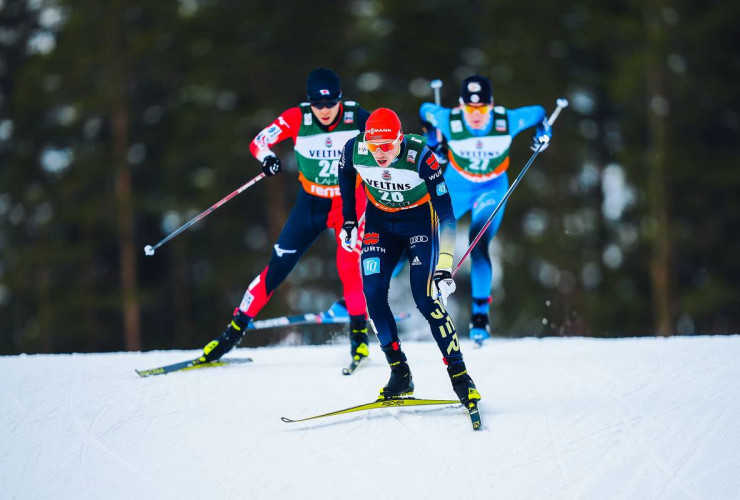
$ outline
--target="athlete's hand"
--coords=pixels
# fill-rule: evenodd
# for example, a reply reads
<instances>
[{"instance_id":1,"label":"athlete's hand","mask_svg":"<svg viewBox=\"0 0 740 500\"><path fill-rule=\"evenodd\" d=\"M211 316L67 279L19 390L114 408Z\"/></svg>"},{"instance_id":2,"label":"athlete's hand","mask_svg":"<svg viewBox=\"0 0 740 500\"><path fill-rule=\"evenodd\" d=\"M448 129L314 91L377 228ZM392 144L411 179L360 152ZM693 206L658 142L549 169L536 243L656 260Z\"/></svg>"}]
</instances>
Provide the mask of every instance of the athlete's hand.
<instances>
[{"instance_id":1,"label":"athlete's hand","mask_svg":"<svg viewBox=\"0 0 740 500\"><path fill-rule=\"evenodd\" d=\"M530 148L531 150L535 151L539 150L541 152L548 148L552 133L551 127L546 117L537 127L535 132L532 137L532 142Z\"/></svg>"},{"instance_id":2,"label":"athlete's hand","mask_svg":"<svg viewBox=\"0 0 740 500\"><path fill-rule=\"evenodd\" d=\"M436 271L433 276L432 297L434 299L440 299L445 307L447 304L447 298L456 290L456 286L450 271L445 269L441 269Z\"/></svg>"},{"instance_id":3,"label":"athlete's hand","mask_svg":"<svg viewBox=\"0 0 740 500\"><path fill-rule=\"evenodd\" d=\"M281 163L278 157L274 155L269 155L264 158L262 162L262 172L267 176L271 176L275 175L281 171Z\"/></svg>"},{"instance_id":4,"label":"athlete's hand","mask_svg":"<svg viewBox=\"0 0 740 500\"><path fill-rule=\"evenodd\" d=\"M532 136L532 141L530 147L531 151L537 151L539 147L540 153L549 147L549 143L550 137L546 135L537 136L536 134Z\"/></svg>"},{"instance_id":5,"label":"athlete's hand","mask_svg":"<svg viewBox=\"0 0 740 500\"><path fill-rule=\"evenodd\" d=\"M357 241L357 237L358 227L357 222L353 221L345 221L340 232L339 238L343 249L349 252L353 252Z\"/></svg>"}]
</instances>

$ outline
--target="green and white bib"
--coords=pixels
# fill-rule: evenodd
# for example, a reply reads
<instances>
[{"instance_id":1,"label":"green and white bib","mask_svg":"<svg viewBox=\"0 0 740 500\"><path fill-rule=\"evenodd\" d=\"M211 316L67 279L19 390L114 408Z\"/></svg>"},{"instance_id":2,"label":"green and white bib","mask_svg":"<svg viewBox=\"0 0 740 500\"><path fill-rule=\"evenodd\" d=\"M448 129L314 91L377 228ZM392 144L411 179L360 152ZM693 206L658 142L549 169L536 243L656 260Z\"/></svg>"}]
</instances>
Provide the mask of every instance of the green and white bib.
<instances>
[{"instance_id":1,"label":"green and white bib","mask_svg":"<svg viewBox=\"0 0 740 500\"><path fill-rule=\"evenodd\" d=\"M483 182L494 178L506 171L509 165L509 151L512 141L509 131L508 120L505 107L497 106L493 108L492 118L493 122L490 132L484 136L474 136L464 125L462 109L456 108L451 110L449 123L451 136L448 142L450 164L465 178L474 182Z\"/></svg>"},{"instance_id":2,"label":"green and white bib","mask_svg":"<svg viewBox=\"0 0 740 500\"><path fill-rule=\"evenodd\" d=\"M418 162L421 158L427 140L421 136L409 134L405 136L406 142L406 148L392 164L386 167L380 167L368 150L365 142L359 137L355 144L353 155L354 167L364 181L368 198L375 206L385 211L397 211L415 207L427 202L430 198L425 182L418 174Z\"/></svg>"},{"instance_id":3,"label":"green and white bib","mask_svg":"<svg viewBox=\"0 0 740 500\"><path fill-rule=\"evenodd\" d=\"M301 103L302 121L294 146L301 182L309 193L323 196L324 192L336 193L338 189L326 189L327 186L338 186L338 177L339 161L345 144L360 133L357 122L357 112L359 104L352 101L345 101L343 105L344 109L335 128L329 132L322 129L312 111L309 103Z\"/></svg>"}]
</instances>

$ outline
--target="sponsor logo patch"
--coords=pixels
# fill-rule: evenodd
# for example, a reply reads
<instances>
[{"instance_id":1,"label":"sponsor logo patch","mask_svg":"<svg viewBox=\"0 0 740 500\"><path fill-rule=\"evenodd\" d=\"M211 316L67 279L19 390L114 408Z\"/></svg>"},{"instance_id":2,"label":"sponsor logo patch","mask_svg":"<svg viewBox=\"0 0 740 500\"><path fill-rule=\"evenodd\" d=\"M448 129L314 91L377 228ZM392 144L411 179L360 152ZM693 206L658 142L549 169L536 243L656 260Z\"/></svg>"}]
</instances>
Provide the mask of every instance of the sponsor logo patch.
<instances>
[{"instance_id":1,"label":"sponsor logo patch","mask_svg":"<svg viewBox=\"0 0 740 500\"><path fill-rule=\"evenodd\" d=\"M447 193L447 188L446 184L443 182L436 186L436 192L438 196L441 196Z\"/></svg>"},{"instance_id":2,"label":"sponsor logo patch","mask_svg":"<svg viewBox=\"0 0 740 500\"><path fill-rule=\"evenodd\" d=\"M368 253L372 252L379 253L386 253L386 248L378 246L373 245L367 246L369 245L363 245L362 249L362 253Z\"/></svg>"},{"instance_id":3,"label":"sponsor logo patch","mask_svg":"<svg viewBox=\"0 0 740 500\"><path fill-rule=\"evenodd\" d=\"M343 118L343 122L346 124L350 124L354 122L354 112L352 111L346 111L344 114Z\"/></svg>"},{"instance_id":4,"label":"sponsor logo patch","mask_svg":"<svg viewBox=\"0 0 740 500\"><path fill-rule=\"evenodd\" d=\"M278 244L274 244L274 249L276 253L279 258L283 256L285 254L289 254L296 253L297 250L293 249L293 250L282 249Z\"/></svg>"},{"instance_id":5,"label":"sponsor logo patch","mask_svg":"<svg viewBox=\"0 0 740 500\"><path fill-rule=\"evenodd\" d=\"M305 113L303 119L303 124L306 126L310 126L312 123L312 114L310 113Z\"/></svg>"},{"instance_id":6,"label":"sponsor logo patch","mask_svg":"<svg viewBox=\"0 0 740 500\"><path fill-rule=\"evenodd\" d=\"M378 243L379 241L379 233L371 232L373 233L366 233L363 240L363 244L368 245L374 245Z\"/></svg>"},{"instance_id":7,"label":"sponsor logo patch","mask_svg":"<svg viewBox=\"0 0 740 500\"><path fill-rule=\"evenodd\" d=\"M454 120L456 121L451 121L450 126L451 126L451 130L453 133L457 133L462 132L463 128L462 126L462 122L458 120Z\"/></svg>"},{"instance_id":8,"label":"sponsor logo patch","mask_svg":"<svg viewBox=\"0 0 740 500\"><path fill-rule=\"evenodd\" d=\"M415 256L411 264L413 266L422 265L422 263L419 258L418 256Z\"/></svg>"},{"instance_id":9,"label":"sponsor logo patch","mask_svg":"<svg viewBox=\"0 0 740 500\"><path fill-rule=\"evenodd\" d=\"M382 179L386 181L390 181L392 177L391 176L390 172L387 170L383 170L382 175Z\"/></svg>"},{"instance_id":10,"label":"sponsor logo patch","mask_svg":"<svg viewBox=\"0 0 740 500\"><path fill-rule=\"evenodd\" d=\"M377 274L380 272L380 259L376 257L371 258L363 259L363 267L364 275L368 275Z\"/></svg>"},{"instance_id":11,"label":"sponsor logo patch","mask_svg":"<svg viewBox=\"0 0 740 500\"><path fill-rule=\"evenodd\" d=\"M367 146L365 142L359 142L358 145L357 153L360 155L367 155L368 153L368 151Z\"/></svg>"},{"instance_id":12,"label":"sponsor logo patch","mask_svg":"<svg viewBox=\"0 0 740 500\"><path fill-rule=\"evenodd\" d=\"M439 164L434 154L431 154L427 159L425 162L431 169L435 171L439 169Z\"/></svg>"},{"instance_id":13,"label":"sponsor logo patch","mask_svg":"<svg viewBox=\"0 0 740 500\"><path fill-rule=\"evenodd\" d=\"M325 141L325 145L327 148L331 148L333 144L331 137L327 137Z\"/></svg>"},{"instance_id":14,"label":"sponsor logo patch","mask_svg":"<svg viewBox=\"0 0 740 500\"><path fill-rule=\"evenodd\" d=\"M410 238L410 245L413 245L417 243L424 243L429 241L428 237L425 235L418 235Z\"/></svg>"},{"instance_id":15,"label":"sponsor logo patch","mask_svg":"<svg viewBox=\"0 0 740 500\"><path fill-rule=\"evenodd\" d=\"M506 120L502 119L496 119L495 122L495 129L498 131L505 131L506 129Z\"/></svg>"},{"instance_id":16,"label":"sponsor logo patch","mask_svg":"<svg viewBox=\"0 0 740 500\"><path fill-rule=\"evenodd\" d=\"M417 151L415 150L409 150L408 153L407 158L407 162L412 163L412 164L415 163L417 154Z\"/></svg>"}]
</instances>

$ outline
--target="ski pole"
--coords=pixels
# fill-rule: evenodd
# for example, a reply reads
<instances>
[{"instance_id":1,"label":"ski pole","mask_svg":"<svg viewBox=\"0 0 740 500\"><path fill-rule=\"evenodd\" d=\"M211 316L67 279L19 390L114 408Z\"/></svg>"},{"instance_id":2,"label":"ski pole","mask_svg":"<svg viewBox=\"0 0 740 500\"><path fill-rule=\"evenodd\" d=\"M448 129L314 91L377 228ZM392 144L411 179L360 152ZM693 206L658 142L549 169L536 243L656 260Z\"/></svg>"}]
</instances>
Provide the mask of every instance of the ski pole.
<instances>
[{"instance_id":1,"label":"ski pole","mask_svg":"<svg viewBox=\"0 0 740 500\"><path fill-rule=\"evenodd\" d=\"M452 272L452 276L454 277L462 264L469 255L489 226L506 201L517 186L528 169L541 150L543 144L540 144L534 152L522 170L496 207L474 239ZM568 101L564 98L559 98L556 102L556 109L548 119L548 124L552 126L562 110L568 106Z\"/></svg>"},{"instance_id":2,"label":"ski pole","mask_svg":"<svg viewBox=\"0 0 740 500\"><path fill-rule=\"evenodd\" d=\"M163 239L155 245L146 245L144 249L146 256L154 256L155 250L197 222L202 219L215 210L265 177L265 173L261 173L249 181L227 196L223 198L212 206L195 217Z\"/></svg>"},{"instance_id":3,"label":"ski pole","mask_svg":"<svg viewBox=\"0 0 740 500\"><path fill-rule=\"evenodd\" d=\"M434 92L435 104L439 107L441 104L441 99L440 90L443 85L442 80L438 79L430 81L430 85ZM442 141L442 134L440 130L436 129L437 140L440 144Z\"/></svg>"},{"instance_id":4,"label":"ski pole","mask_svg":"<svg viewBox=\"0 0 740 500\"><path fill-rule=\"evenodd\" d=\"M430 82L430 87L434 90L435 104L437 105L441 105L441 103L440 90L443 85L443 82L439 79L435 79Z\"/></svg>"}]
</instances>

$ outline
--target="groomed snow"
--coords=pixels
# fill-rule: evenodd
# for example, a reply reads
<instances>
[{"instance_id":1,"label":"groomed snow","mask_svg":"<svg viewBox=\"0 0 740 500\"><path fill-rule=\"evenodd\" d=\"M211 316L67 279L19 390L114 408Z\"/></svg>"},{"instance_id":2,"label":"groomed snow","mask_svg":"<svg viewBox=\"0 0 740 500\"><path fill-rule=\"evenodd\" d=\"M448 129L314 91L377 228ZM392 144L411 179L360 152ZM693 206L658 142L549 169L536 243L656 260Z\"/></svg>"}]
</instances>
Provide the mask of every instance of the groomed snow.
<instances>
[{"instance_id":1,"label":"groomed snow","mask_svg":"<svg viewBox=\"0 0 740 500\"><path fill-rule=\"evenodd\" d=\"M472 431L466 412L459 406L376 410L296 424L284 424L279 417L298 418L371 401L388 378L388 369L375 343L371 346L373 362L348 378L340 373L348 358L348 345L238 349L231 357L251 356L255 363L143 378L133 371L194 357L196 351L0 357L0 497L7 499L135 498L426 499L740 499L740 336L599 340L576 338L497 340L478 350L463 342L468 367L482 394L483 431ZM418 397L454 398L435 343L405 342Z\"/></svg>"}]
</instances>

